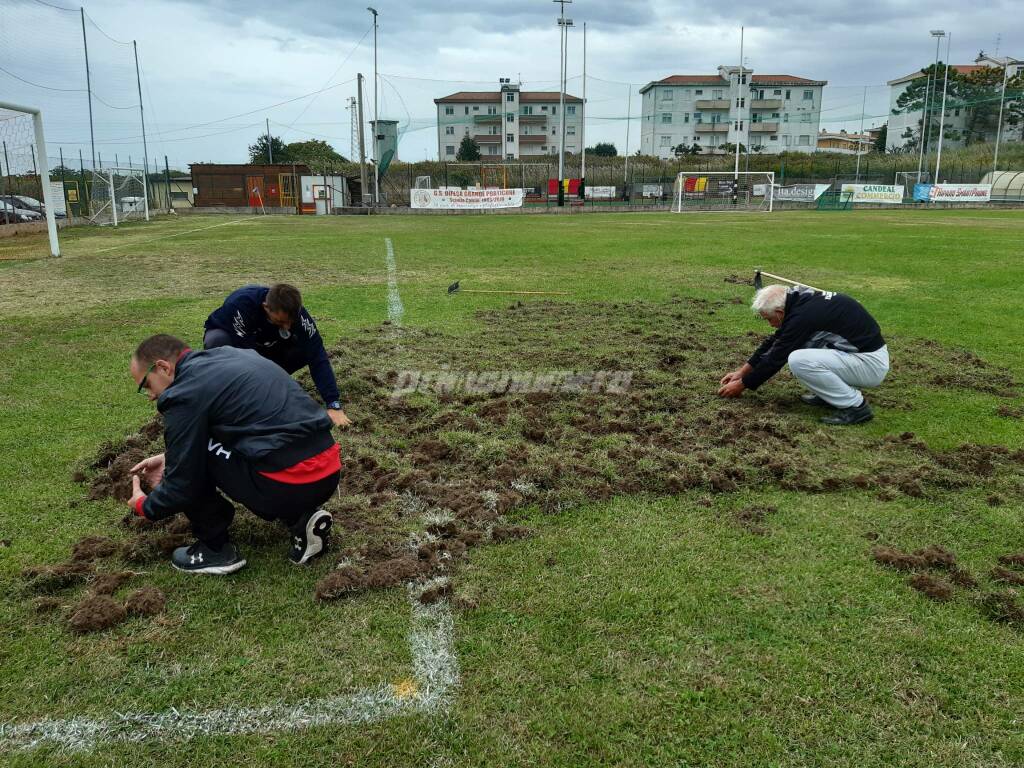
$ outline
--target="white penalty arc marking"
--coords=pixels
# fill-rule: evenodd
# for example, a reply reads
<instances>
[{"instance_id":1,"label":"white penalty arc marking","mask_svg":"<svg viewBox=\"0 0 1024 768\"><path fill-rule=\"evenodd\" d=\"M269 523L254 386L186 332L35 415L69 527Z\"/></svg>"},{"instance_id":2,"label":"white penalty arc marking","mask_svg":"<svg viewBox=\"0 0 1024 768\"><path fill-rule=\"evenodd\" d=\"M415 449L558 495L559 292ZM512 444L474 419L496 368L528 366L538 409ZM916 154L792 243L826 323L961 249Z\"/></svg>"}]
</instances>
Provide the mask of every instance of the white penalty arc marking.
<instances>
[{"instance_id":1,"label":"white penalty arc marking","mask_svg":"<svg viewBox=\"0 0 1024 768\"><path fill-rule=\"evenodd\" d=\"M310 699L291 704L279 703L250 708L228 708L195 712L180 712L174 709L156 713L116 713L102 720L79 717L0 725L0 752L25 751L48 746L66 752L90 751L103 744L157 741L186 741L200 737L242 734L268 734L329 725L369 723L414 713L431 713L447 710L459 681L459 668L454 649L452 613L444 601L426 607L411 598L412 602L412 626L408 638L412 655L413 678L401 684L383 684L353 693L319 699Z\"/></svg>"}]
</instances>

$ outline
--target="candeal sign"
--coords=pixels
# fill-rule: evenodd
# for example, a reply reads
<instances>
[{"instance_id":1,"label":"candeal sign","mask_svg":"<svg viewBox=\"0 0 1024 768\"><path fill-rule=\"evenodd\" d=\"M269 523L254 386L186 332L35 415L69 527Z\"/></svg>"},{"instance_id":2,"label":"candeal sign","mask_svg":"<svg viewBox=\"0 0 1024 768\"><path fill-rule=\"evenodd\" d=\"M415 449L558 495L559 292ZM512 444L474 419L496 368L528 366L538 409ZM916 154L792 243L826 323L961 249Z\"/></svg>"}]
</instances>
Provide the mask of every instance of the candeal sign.
<instances>
[{"instance_id":1,"label":"candeal sign","mask_svg":"<svg viewBox=\"0 0 1024 768\"><path fill-rule=\"evenodd\" d=\"M897 185L843 184L841 190L842 195L845 199L848 194L850 202L855 203L901 204L904 196L904 185Z\"/></svg>"},{"instance_id":2,"label":"candeal sign","mask_svg":"<svg viewBox=\"0 0 1024 768\"><path fill-rule=\"evenodd\" d=\"M518 189L411 189L410 194L411 207L425 209L493 209L522 207L524 198L524 190Z\"/></svg>"}]
</instances>

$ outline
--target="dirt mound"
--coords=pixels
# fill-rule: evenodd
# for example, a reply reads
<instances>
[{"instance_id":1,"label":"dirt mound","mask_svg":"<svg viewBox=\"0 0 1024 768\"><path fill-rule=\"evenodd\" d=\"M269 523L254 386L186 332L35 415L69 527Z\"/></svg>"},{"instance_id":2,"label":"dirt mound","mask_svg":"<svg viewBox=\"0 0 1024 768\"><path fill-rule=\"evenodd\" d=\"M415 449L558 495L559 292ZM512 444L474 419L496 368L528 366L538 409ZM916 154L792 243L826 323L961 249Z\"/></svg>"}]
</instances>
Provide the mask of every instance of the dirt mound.
<instances>
[{"instance_id":1,"label":"dirt mound","mask_svg":"<svg viewBox=\"0 0 1024 768\"><path fill-rule=\"evenodd\" d=\"M979 606L983 614L994 621L1008 624L1020 629L1024 629L1024 609L1015 592L1010 591L1001 593L990 593L983 596L979 602Z\"/></svg>"},{"instance_id":2,"label":"dirt mound","mask_svg":"<svg viewBox=\"0 0 1024 768\"><path fill-rule=\"evenodd\" d=\"M775 514L778 511L776 507L768 506L752 506L737 511L734 515L734 519L739 526L751 534L764 536L770 534L770 528L764 524L768 516Z\"/></svg>"},{"instance_id":3,"label":"dirt mound","mask_svg":"<svg viewBox=\"0 0 1024 768\"><path fill-rule=\"evenodd\" d=\"M72 561L90 561L110 557L117 552L118 546L116 542L109 537L100 535L86 536L73 545L71 556Z\"/></svg>"},{"instance_id":4,"label":"dirt mound","mask_svg":"<svg viewBox=\"0 0 1024 768\"><path fill-rule=\"evenodd\" d=\"M1016 553L1012 553L1000 556L998 558L999 563L1013 567L1024 567L1024 552L1020 552Z\"/></svg>"},{"instance_id":5,"label":"dirt mound","mask_svg":"<svg viewBox=\"0 0 1024 768\"><path fill-rule=\"evenodd\" d=\"M879 546L872 549L871 553L874 560L878 563L899 570L914 570L926 568L927 564L923 556L903 552L895 548L887 546Z\"/></svg>"},{"instance_id":6,"label":"dirt mound","mask_svg":"<svg viewBox=\"0 0 1024 768\"><path fill-rule=\"evenodd\" d=\"M31 591L42 593L53 593L83 583L94 574L94 568L89 562L73 562L65 564L48 566L33 566L22 570L22 577L26 582L26 588Z\"/></svg>"},{"instance_id":7,"label":"dirt mound","mask_svg":"<svg viewBox=\"0 0 1024 768\"><path fill-rule=\"evenodd\" d=\"M918 573L909 578L908 583L911 587L934 600L944 602L953 598L953 589L951 584L942 579L926 573Z\"/></svg>"},{"instance_id":8,"label":"dirt mound","mask_svg":"<svg viewBox=\"0 0 1024 768\"><path fill-rule=\"evenodd\" d=\"M1005 568L997 566L993 568L990 574L992 580L1001 583L1014 586L1024 585L1024 574Z\"/></svg>"},{"instance_id":9,"label":"dirt mound","mask_svg":"<svg viewBox=\"0 0 1024 768\"><path fill-rule=\"evenodd\" d=\"M915 551L913 555L922 559L927 566L935 568L950 569L956 567L956 557L954 553L940 546L932 545Z\"/></svg>"},{"instance_id":10,"label":"dirt mound","mask_svg":"<svg viewBox=\"0 0 1024 768\"><path fill-rule=\"evenodd\" d=\"M166 605L166 597L162 590L151 586L147 586L134 591L128 597L125 602L124 607L127 614L137 616L153 616L163 612Z\"/></svg>"},{"instance_id":11,"label":"dirt mound","mask_svg":"<svg viewBox=\"0 0 1024 768\"><path fill-rule=\"evenodd\" d=\"M83 634L103 630L120 623L126 618L126 612L123 606L108 596L102 595L88 595L78 603L68 620L68 624L71 631L77 634Z\"/></svg>"},{"instance_id":12,"label":"dirt mound","mask_svg":"<svg viewBox=\"0 0 1024 768\"><path fill-rule=\"evenodd\" d=\"M133 577L133 572L114 572L97 574L89 584L93 592L98 595L113 595L119 588Z\"/></svg>"}]
</instances>

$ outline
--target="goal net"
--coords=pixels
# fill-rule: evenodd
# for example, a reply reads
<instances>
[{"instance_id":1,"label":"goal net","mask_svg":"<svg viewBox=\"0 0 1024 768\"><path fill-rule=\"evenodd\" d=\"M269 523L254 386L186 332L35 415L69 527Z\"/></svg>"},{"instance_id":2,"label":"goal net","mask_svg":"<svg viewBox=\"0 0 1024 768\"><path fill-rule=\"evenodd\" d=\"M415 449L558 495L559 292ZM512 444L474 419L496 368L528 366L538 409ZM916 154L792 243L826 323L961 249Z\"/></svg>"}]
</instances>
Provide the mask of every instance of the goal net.
<instances>
[{"instance_id":1,"label":"goal net","mask_svg":"<svg viewBox=\"0 0 1024 768\"><path fill-rule=\"evenodd\" d=\"M60 256L55 217L64 215L64 198L62 184L58 181L55 189L51 183L41 110L0 101L0 164L0 228L24 225L30 230L36 226L48 234L50 255Z\"/></svg>"},{"instance_id":2,"label":"goal net","mask_svg":"<svg viewBox=\"0 0 1024 768\"><path fill-rule=\"evenodd\" d=\"M144 169L120 166L97 169L92 172L92 180L90 185L91 203L90 221L95 224L116 226L127 221L143 219L149 220L148 195Z\"/></svg>"},{"instance_id":3,"label":"goal net","mask_svg":"<svg viewBox=\"0 0 1024 768\"><path fill-rule=\"evenodd\" d=\"M702 171L698 172L683 171L677 175L673 187L672 212L697 211L772 211L774 195L774 172L741 172L737 174L731 171L713 172Z\"/></svg>"}]
</instances>

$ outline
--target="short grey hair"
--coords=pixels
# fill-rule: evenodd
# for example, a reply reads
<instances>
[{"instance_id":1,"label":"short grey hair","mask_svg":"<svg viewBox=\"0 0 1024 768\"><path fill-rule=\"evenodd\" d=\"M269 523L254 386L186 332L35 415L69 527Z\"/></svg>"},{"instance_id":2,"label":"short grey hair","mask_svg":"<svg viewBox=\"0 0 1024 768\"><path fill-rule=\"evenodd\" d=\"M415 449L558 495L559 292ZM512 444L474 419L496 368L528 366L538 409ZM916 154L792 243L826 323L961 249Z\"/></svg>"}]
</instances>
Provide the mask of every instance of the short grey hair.
<instances>
[{"instance_id":1,"label":"short grey hair","mask_svg":"<svg viewBox=\"0 0 1024 768\"><path fill-rule=\"evenodd\" d=\"M771 284L757 291L752 302L751 308L754 313L763 316L769 315L779 310L784 310L788 290L786 286L777 284Z\"/></svg>"}]
</instances>

